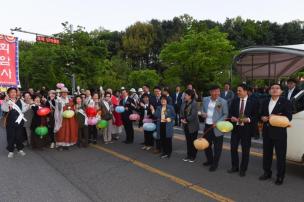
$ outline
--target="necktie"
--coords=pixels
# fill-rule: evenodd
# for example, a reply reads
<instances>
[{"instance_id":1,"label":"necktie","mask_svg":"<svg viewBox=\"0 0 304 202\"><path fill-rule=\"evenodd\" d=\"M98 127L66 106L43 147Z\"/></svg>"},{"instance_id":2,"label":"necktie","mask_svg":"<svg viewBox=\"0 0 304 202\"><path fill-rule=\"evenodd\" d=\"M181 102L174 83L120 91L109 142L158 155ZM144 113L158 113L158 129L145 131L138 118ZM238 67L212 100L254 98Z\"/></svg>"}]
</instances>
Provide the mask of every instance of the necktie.
<instances>
[{"instance_id":1,"label":"necktie","mask_svg":"<svg viewBox=\"0 0 304 202\"><path fill-rule=\"evenodd\" d=\"M244 115L244 99L242 99L241 104L240 112L240 116L243 115Z\"/></svg>"}]
</instances>

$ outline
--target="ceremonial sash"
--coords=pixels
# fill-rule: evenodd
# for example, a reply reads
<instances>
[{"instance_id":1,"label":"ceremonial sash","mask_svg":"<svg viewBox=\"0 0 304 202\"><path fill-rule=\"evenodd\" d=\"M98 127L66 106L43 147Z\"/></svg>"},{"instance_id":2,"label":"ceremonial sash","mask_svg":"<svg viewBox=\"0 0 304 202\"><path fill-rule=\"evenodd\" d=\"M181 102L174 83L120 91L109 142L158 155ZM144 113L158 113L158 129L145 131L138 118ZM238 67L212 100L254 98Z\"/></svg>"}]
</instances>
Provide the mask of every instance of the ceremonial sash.
<instances>
[{"instance_id":1,"label":"ceremonial sash","mask_svg":"<svg viewBox=\"0 0 304 202\"><path fill-rule=\"evenodd\" d=\"M78 112L84 116L85 117L85 121L84 125L88 125L87 121L88 123L88 118L86 114L83 109L80 109L76 111Z\"/></svg>"},{"instance_id":2,"label":"ceremonial sash","mask_svg":"<svg viewBox=\"0 0 304 202\"><path fill-rule=\"evenodd\" d=\"M19 107L19 106L14 103L14 102L10 100L9 99L8 104L12 106L12 108L18 112L19 114L19 115L16 121L15 122L19 124L20 124L22 120L27 121L27 120L24 116L23 112L22 111Z\"/></svg>"}]
</instances>

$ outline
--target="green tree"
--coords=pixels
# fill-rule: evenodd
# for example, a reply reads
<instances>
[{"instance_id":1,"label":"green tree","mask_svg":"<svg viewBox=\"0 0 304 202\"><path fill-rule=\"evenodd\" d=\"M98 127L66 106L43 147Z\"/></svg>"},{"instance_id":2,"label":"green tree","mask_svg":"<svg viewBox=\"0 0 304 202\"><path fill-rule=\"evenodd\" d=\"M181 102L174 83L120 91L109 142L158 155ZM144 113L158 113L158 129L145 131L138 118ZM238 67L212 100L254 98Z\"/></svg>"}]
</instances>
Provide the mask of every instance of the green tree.
<instances>
[{"instance_id":1,"label":"green tree","mask_svg":"<svg viewBox=\"0 0 304 202\"><path fill-rule=\"evenodd\" d=\"M198 90L203 90L206 86L206 84L214 81L218 75L218 72L229 70L234 52L234 48L227 39L227 34L221 32L217 29L212 29L204 32L200 32L190 31L190 33L184 36L180 41L169 43L162 51L160 55L161 61L169 68L164 73L164 83L168 80L176 81L180 80L180 84L185 85L189 82L193 83Z\"/></svg>"},{"instance_id":2,"label":"green tree","mask_svg":"<svg viewBox=\"0 0 304 202\"><path fill-rule=\"evenodd\" d=\"M38 43L33 43L35 44L23 42L20 45L20 70L21 86L26 89L26 88L33 87L37 89L43 87L41 86L54 87L57 81L65 82L69 80L68 79L62 70L57 64L57 56L56 52L58 51L59 47L55 45Z\"/></svg>"},{"instance_id":3,"label":"green tree","mask_svg":"<svg viewBox=\"0 0 304 202\"><path fill-rule=\"evenodd\" d=\"M156 72L155 70L144 69L142 70L133 71L129 74L128 79L128 84L127 86L131 88L132 87L136 88L141 87L146 84L150 85L151 86L156 86L158 85L160 81L160 77L159 76Z\"/></svg>"},{"instance_id":4,"label":"green tree","mask_svg":"<svg viewBox=\"0 0 304 202\"><path fill-rule=\"evenodd\" d=\"M130 59L132 68L135 69L140 69L144 67L149 65L149 55L151 51L153 42L154 42L155 38L155 34L153 30L153 26L148 23L144 23L138 22L133 25L127 28L125 34L122 39L123 50L125 51L126 58Z\"/></svg>"}]
</instances>

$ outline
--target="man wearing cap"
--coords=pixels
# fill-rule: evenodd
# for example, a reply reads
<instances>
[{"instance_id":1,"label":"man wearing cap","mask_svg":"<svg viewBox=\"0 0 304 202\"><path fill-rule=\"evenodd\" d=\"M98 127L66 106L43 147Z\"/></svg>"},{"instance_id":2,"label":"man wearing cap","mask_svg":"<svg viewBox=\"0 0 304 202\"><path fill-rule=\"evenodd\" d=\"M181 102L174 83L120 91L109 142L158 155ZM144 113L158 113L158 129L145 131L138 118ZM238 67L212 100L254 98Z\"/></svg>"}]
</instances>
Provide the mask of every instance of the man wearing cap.
<instances>
[{"instance_id":1,"label":"man wearing cap","mask_svg":"<svg viewBox=\"0 0 304 202\"><path fill-rule=\"evenodd\" d=\"M131 88L130 91L131 95L130 96L131 99L133 99L136 105L137 106L139 102L139 98L137 94L136 95L136 90L133 88Z\"/></svg>"},{"instance_id":2,"label":"man wearing cap","mask_svg":"<svg viewBox=\"0 0 304 202\"><path fill-rule=\"evenodd\" d=\"M92 106L94 106L94 102L91 95L91 91L90 90L86 90L85 93L86 97L84 103L85 107Z\"/></svg>"},{"instance_id":3,"label":"man wearing cap","mask_svg":"<svg viewBox=\"0 0 304 202\"><path fill-rule=\"evenodd\" d=\"M138 93L140 100L141 98L144 93L142 88L138 88Z\"/></svg>"}]
</instances>

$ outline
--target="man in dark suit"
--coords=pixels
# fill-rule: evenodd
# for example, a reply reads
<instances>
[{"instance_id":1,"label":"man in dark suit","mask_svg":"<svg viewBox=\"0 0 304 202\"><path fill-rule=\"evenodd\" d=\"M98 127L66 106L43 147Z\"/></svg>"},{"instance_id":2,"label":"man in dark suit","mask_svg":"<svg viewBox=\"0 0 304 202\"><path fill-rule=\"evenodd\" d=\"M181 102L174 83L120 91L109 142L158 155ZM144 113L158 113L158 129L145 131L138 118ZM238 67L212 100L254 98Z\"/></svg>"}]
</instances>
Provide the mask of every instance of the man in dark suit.
<instances>
[{"instance_id":1,"label":"man in dark suit","mask_svg":"<svg viewBox=\"0 0 304 202\"><path fill-rule=\"evenodd\" d=\"M145 84L142 89L144 91L141 93L146 94L149 96L149 99L151 103L151 97L152 99L153 95L150 91L150 86L146 84ZM143 100L141 97L140 102L143 102Z\"/></svg>"},{"instance_id":2,"label":"man in dark suit","mask_svg":"<svg viewBox=\"0 0 304 202\"><path fill-rule=\"evenodd\" d=\"M229 117L234 126L231 137L231 152L232 168L227 171L230 173L239 172L239 176L243 177L246 175L247 167L248 167L251 142L252 131L256 123L257 125L257 110L258 112L256 100L250 99L248 95L248 88L246 84L240 84L237 88L237 93L238 97L233 100L229 112ZM239 164L238 148L240 141L242 148L242 157L241 164Z\"/></svg>"},{"instance_id":3,"label":"man in dark suit","mask_svg":"<svg viewBox=\"0 0 304 202\"><path fill-rule=\"evenodd\" d=\"M294 97L296 95L300 92L300 90L297 86L297 81L294 79L288 79L287 81L287 85L288 89L286 91L285 89L284 96L285 98L291 101Z\"/></svg>"},{"instance_id":4,"label":"man in dark suit","mask_svg":"<svg viewBox=\"0 0 304 202\"><path fill-rule=\"evenodd\" d=\"M163 89L162 95L166 96L167 98L167 104L174 106L173 105L172 97L170 96L169 87L168 89L167 87Z\"/></svg>"},{"instance_id":5,"label":"man in dark suit","mask_svg":"<svg viewBox=\"0 0 304 202\"><path fill-rule=\"evenodd\" d=\"M161 106L161 88L157 86L157 87L154 88L154 94L155 95L151 96L150 101L151 105L153 105L153 106L156 111L157 107ZM155 143L156 147L153 152L156 154L159 154L161 152L161 148L160 141L159 139L155 139ZM154 123L156 124L157 121L155 119Z\"/></svg>"},{"instance_id":6,"label":"man in dark suit","mask_svg":"<svg viewBox=\"0 0 304 202\"><path fill-rule=\"evenodd\" d=\"M284 97L290 101L292 103L293 113L296 113L303 110L304 106L304 97L300 98L298 99L300 100L295 101L295 96L301 91L297 86L297 80L295 79L291 79L287 80L287 85L288 89L284 91Z\"/></svg>"},{"instance_id":7,"label":"man in dark suit","mask_svg":"<svg viewBox=\"0 0 304 202\"><path fill-rule=\"evenodd\" d=\"M152 104L154 108L161 105L160 99L161 97L161 92L162 94L161 89L160 87L156 87L152 90L154 90L154 95L151 95L149 99L150 99L150 103Z\"/></svg>"},{"instance_id":8,"label":"man in dark suit","mask_svg":"<svg viewBox=\"0 0 304 202\"><path fill-rule=\"evenodd\" d=\"M178 86L177 85L176 89L175 93L174 93L171 95L176 115L175 124L176 125L180 126L180 114L179 116L181 106L182 104L182 93L180 91L180 87Z\"/></svg>"},{"instance_id":9,"label":"man in dark suit","mask_svg":"<svg viewBox=\"0 0 304 202\"><path fill-rule=\"evenodd\" d=\"M221 92L220 97L224 99L228 102L228 106L230 107L231 103L234 98L234 94L232 90L230 90L230 85L229 83L225 83L224 88L225 89Z\"/></svg>"},{"instance_id":10,"label":"man in dark suit","mask_svg":"<svg viewBox=\"0 0 304 202\"><path fill-rule=\"evenodd\" d=\"M133 143L134 139L134 133L133 124L129 117L132 113L133 109L134 111L136 106L134 100L128 96L128 92L125 88L121 91L122 95L122 99L120 101L120 106L124 106L125 110L122 114L122 119L126 134L126 139L124 142L124 143L129 144Z\"/></svg>"},{"instance_id":11,"label":"man in dark suit","mask_svg":"<svg viewBox=\"0 0 304 202\"><path fill-rule=\"evenodd\" d=\"M275 148L276 157L277 161L277 178L275 182L276 185L282 185L285 175L286 160L287 140L287 128L275 127L270 125L269 120L270 115L277 115L286 116L291 122L292 116L292 107L290 101L285 98L286 97L281 97L282 91L280 84L273 84L270 89L271 98L266 99L262 106L261 119L264 123L263 132L263 164L264 174L258 179L263 180L270 179L272 174L271 168L273 156L273 149Z\"/></svg>"}]
</instances>

